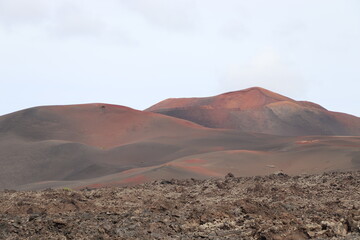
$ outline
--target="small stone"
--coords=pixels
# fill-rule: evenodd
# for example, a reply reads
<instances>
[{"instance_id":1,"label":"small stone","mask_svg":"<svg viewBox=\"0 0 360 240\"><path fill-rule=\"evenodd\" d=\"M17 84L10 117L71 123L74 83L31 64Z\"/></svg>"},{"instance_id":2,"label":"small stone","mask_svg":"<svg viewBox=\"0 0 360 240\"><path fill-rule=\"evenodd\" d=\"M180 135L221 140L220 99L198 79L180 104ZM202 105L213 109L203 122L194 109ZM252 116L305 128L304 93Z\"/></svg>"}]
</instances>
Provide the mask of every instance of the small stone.
<instances>
[{"instance_id":1,"label":"small stone","mask_svg":"<svg viewBox=\"0 0 360 240\"><path fill-rule=\"evenodd\" d=\"M54 219L53 222L55 225L66 225L66 221L62 219Z\"/></svg>"},{"instance_id":2,"label":"small stone","mask_svg":"<svg viewBox=\"0 0 360 240\"><path fill-rule=\"evenodd\" d=\"M230 179L235 178L234 174L230 172L231 173L228 173L225 177L225 179Z\"/></svg>"}]
</instances>

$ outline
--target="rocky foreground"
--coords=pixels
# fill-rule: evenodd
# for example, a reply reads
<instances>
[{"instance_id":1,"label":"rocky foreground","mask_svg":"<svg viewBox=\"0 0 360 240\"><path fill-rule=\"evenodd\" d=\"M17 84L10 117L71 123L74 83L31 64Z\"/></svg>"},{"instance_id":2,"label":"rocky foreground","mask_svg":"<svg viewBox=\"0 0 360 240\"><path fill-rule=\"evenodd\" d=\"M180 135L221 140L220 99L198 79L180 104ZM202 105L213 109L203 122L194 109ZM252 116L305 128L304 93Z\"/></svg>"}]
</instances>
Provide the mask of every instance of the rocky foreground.
<instances>
[{"instance_id":1,"label":"rocky foreground","mask_svg":"<svg viewBox=\"0 0 360 240\"><path fill-rule=\"evenodd\" d=\"M263 177L238 178L229 173L225 179L195 180L166 180L130 187L74 190L68 189L47 190L34 192L17 192L8 190L0 192L0 239L185 239L259 239L263 240L278 239L360 239L360 172L350 172L348 173L328 173L320 175L306 175L291 177L281 173Z\"/></svg>"}]
</instances>

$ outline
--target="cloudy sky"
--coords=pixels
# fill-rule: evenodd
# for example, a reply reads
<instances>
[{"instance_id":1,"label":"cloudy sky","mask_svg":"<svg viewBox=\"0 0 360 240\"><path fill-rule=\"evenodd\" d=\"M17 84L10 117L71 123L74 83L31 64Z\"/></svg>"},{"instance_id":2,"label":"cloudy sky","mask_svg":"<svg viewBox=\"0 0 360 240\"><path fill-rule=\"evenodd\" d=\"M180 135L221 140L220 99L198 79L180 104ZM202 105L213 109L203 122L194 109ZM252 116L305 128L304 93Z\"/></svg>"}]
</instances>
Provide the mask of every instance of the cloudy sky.
<instances>
[{"instance_id":1,"label":"cloudy sky","mask_svg":"<svg viewBox=\"0 0 360 240\"><path fill-rule=\"evenodd\" d=\"M30 0L0 0L0 115L33 106L97 102L103 102L129 106L138 109L144 109L157 102L170 97L209 96L259 85L298 100L308 100L318 103L331 110L346 112L360 117L360 1L356 0L221 0Z\"/></svg>"}]
</instances>

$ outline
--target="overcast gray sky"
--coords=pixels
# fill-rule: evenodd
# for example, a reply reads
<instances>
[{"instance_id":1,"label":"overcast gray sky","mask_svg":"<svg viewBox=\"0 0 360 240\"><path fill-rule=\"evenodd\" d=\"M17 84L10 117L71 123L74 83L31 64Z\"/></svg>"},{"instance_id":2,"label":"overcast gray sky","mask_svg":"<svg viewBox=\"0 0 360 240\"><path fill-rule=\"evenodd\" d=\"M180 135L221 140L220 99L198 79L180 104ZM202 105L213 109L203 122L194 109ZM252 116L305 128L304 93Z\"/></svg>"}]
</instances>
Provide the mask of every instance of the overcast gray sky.
<instances>
[{"instance_id":1,"label":"overcast gray sky","mask_svg":"<svg viewBox=\"0 0 360 240\"><path fill-rule=\"evenodd\" d=\"M0 115L29 107L44 105L102 102L124 105L138 109L143 109L169 97L209 96L255 86L260 86L296 99L313 101L333 111L340 111L360 116L360 1L352 0L178 0L0 0Z\"/></svg>"}]
</instances>

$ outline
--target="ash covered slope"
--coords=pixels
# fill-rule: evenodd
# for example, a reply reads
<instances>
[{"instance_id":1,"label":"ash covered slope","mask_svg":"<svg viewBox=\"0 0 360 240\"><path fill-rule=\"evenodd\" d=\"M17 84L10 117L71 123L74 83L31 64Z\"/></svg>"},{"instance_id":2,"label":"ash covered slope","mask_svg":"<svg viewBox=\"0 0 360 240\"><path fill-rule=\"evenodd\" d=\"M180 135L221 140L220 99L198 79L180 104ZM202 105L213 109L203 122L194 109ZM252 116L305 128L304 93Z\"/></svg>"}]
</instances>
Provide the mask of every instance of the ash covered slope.
<instances>
[{"instance_id":1,"label":"ash covered slope","mask_svg":"<svg viewBox=\"0 0 360 240\"><path fill-rule=\"evenodd\" d=\"M215 177L220 177L232 172L238 176L263 176L278 172L282 172L292 175L338 171L352 171L360 169L360 137L345 137L325 136L303 137L280 137L261 135L254 136L237 133L232 136L219 134L199 137L194 135L182 140L168 138L164 139L168 145L163 144L153 151L146 149L142 143L127 145L120 149L117 160L111 163L116 167L116 162L126 167L133 163L129 170L105 175L97 178L85 179L74 178L70 181L57 181L35 182L17 187L18 190L38 190L53 187L68 187L74 189L80 189L85 187L94 188L134 185L159 179L184 179L188 178L205 179ZM145 161L140 168L135 166L139 163L136 157ZM152 158L156 152L163 155L159 158ZM138 155L130 152L132 148ZM155 144L150 146L155 149Z\"/></svg>"},{"instance_id":2,"label":"ash covered slope","mask_svg":"<svg viewBox=\"0 0 360 240\"><path fill-rule=\"evenodd\" d=\"M302 101L297 101L259 87L255 87L239 91L226 93L212 97L200 98L190 98L168 99L161 102L145 110L147 111L159 113L191 121L207 127L216 128L224 128L278 135L291 136L322 135L333 135L356 136L360 136L360 118L351 115L329 111L322 107L314 103Z\"/></svg>"},{"instance_id":3,"label":"ash covered slope","mask_svg":"<svg viewBox=\"0 0 360 240\"><path fill-rule=\"evenodd\" d=\"M359 152L360 137L315 136L311 137L286 137L246 132L234 129L221 129L207 128L185 120L150 112L137 111L126 107L106 104L86 104L80 105L40 107L28 109L0 117L0 189L11 188L27 190L69 186L75 188L86 186L100 187L105 186L131 185L163 178L206 178L225 175L230 170L240 176L266 175L281 170L289 174L312 173L342 170L355 170L360 168ZM271 100L264 97L263 101L251 103L260 105ZM272 99L282 97L275 95Z\"/></svg>"},{"instance_id":4,"label":"ash covered slope","mask_svg":"<svg viewBox=\"0 0 360 240\"><path fill-rule=\"evenodd\" d=\"M203 127L190 122L157 114L143 112L120 106L101 104L87 104L81 105L38 107L17 112L0 117L0 188L11 187L36 181L59 180L70 180L97 177L131 168L161 163L160 157L174 151L174 147L159 143L145 143L150 139L166 136L171 137L178 137L190 135L198 131L202 132ZM136 149L124 150L121 146L140 142L146 142ZM139 161L148 157L153 159ZM163 149L160 153L158 149Z\"/></svg>"},{"instance_id":5,"label":"ash covered slope","mask_svg":"<svg viewBox=\"0 0 360 240\"><path fill-rule=\"evenodd\" d=\"M54 106L31 108L0 117L0 188L14 188L20 185L36 182L59 181L73 181L100 177L134 168L154 166L174 160L181 157L218 150L238 148L252 149L274 141L272 137L260 137L250 134L232 131L208 129L188 121L153 113L134 110L126 107L106 104L86 104L84 105Z\"/></svg>"},{"instance_id":6,"label":"ash covered slope","mask_svg":"<svg viewBox=\"0 0 360 240\"><path fill-rule=\"evenodd\" d=\"M194 123L158 114L140 111L123 106L97 103L98 104L91 104L36 107L20 111L0 117L0 132L3 139L5 135L8 138L14 137L22 139L26 141L37 141L56 140L76 142L95 147L106 149L111 148L143 139L152 138L165 135L172 136L185 135L195 129L205 129Z\"/></svg>"}]
</instances>

